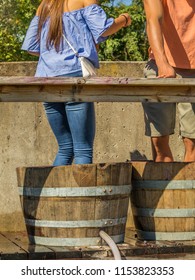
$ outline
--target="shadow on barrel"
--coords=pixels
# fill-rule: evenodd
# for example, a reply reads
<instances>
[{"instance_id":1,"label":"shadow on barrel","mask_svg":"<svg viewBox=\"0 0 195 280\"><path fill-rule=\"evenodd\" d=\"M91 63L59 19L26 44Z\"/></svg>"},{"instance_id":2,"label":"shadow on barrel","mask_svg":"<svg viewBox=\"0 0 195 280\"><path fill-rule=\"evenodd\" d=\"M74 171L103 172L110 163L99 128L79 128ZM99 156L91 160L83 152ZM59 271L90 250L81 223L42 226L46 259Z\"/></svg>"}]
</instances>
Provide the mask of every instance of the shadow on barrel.
<instances>
[{"instance_id":1,"label":"shadow on barrel","mask_svg":"<svg viewBox=\"0 0 195 280\"><path fill-rule=\"evenodd\" d=\"M132 210L138 241L142 240L166 240L170 241L183 240L195 240L195 163L171 162L173 163L157 163L147 161L149 162L132 162L132 181L131 204Z\"/></svg>"},{"instance_id":2,"label":"shadow on barrel","mask_svg":"<svg viewBox=\"0 0 195 280\"><path fill-rule=\"evenodd\" d=\"M106 164L102 164L89 164L51 167L29 167L17 169L18 179L18 183L24 216L30 243L49 246L97 246L105 244L99 234L102 229L117 243L124 242L125 231L131 186L131 164L127 163L110 163Z\"/></svg>"},{"instance_id":3,"label":"shadow on barrel","mask_svg":"<svg viewBox=\"0 0 195 280\"><path fill-rule=\"evenodd\" d=\"M20 167L16 169L17 172L18 184L20 199L26 227L30 244L36 244L35 237L37 235L37 231L39 231L39 227L36 226L36 222L42 218L41 208L44 212L43 207L39 206L40 198L42 201L42 190L46 185L47 179L53 168L52 165L48 167Z\"/></svg>"}]
</instances>

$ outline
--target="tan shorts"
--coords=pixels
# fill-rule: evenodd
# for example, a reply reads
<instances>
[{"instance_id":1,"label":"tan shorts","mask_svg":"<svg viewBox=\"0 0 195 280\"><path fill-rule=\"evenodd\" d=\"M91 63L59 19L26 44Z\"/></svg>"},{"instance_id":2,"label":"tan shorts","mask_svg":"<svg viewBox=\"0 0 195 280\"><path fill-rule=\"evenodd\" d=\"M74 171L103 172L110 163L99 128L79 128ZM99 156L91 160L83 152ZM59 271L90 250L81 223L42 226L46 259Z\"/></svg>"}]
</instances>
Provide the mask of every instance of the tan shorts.
<instances>
[{"instance_id":1,"label":"tan shorts","mask_svg":"<svg viewBox=\"0 0 195 280\"><path fill-rule=\"evenodd\" d=\"M145 135L155 137L161 136L170 135L174 133L175 126L176 110L176 103L142 103L144 111L145 125ZM180 130L180 136L195 139L195 103L177 103L178 109ZM157 76L158 72L156 64L154 60L147 61L144 71L144 76L147 78L153 78ZM181 69L175 68L178 77L187 78L195 78L195 69Z\"/></svg>"}]
</instances>

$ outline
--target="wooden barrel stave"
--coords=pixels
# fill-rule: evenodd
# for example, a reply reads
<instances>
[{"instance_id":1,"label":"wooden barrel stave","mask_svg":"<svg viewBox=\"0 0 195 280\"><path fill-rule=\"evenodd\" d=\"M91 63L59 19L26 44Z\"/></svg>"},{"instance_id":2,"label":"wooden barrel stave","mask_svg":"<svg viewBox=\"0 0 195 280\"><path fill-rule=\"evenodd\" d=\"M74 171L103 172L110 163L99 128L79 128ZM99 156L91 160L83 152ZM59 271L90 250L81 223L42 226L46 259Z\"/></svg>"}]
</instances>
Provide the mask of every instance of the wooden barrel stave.
<instances>
[{"instance_id":1,"label":"wooden barrel stave","mask_svg":"<svg viewBox=\"0 0 195 280\"><path fill-rule=\"evenodd\" d=\"M168 163L140 162L133 162L131 202L135 225L138 235L138 239L143 240L195 240L195 163L176 163L178 162Z\"/></svg>"},{"instance_id":2,"label":"wooden barrel stave","mask_svg":"<svg viewBox=\"0 0 195 280\"><path fill-rule=\"evenodd\" d=\"M127 163L114 163L112 164L74 165L70 166L50 167L40 167L18 168L17 170L19 191L23 210L30 242L32 243L56 246L75 246L98 245L104 242L99 236L99 231L104 230L117 242L123 242L124 238L131 185L131 165Z\"/></svg>"}]
</instances>

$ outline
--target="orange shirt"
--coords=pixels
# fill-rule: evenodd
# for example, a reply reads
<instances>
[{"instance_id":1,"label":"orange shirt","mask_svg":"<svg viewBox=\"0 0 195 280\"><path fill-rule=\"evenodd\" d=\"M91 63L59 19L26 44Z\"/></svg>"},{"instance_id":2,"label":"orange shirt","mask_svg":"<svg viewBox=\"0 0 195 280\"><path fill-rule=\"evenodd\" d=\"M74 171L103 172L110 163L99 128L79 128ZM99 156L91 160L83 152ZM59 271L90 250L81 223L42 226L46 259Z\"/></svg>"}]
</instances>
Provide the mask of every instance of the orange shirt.
<instances>
[{"instance_id":1,"label":"orange shirt","mask_svg":"<svg viewBox=\"0 0 195 280\"><path fill-rule=\"evenodd\" d=\"M163 5L164 11L164 19L162 28L164 37L164 43L165 53L170 64L174 67L186 69L195 69L195 0L161 0Z\"/></svg>"}]
</instances>

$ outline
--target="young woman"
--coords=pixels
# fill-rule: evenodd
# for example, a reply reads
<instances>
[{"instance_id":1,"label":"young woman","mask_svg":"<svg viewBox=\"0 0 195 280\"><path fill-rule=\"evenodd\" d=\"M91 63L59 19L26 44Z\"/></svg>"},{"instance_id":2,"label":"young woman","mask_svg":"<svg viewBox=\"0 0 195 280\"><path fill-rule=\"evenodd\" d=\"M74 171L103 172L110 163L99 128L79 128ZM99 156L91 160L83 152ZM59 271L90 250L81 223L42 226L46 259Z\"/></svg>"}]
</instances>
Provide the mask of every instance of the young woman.
<instances>
[{"instance_id":1,"label":"young woman","mask_svg":"<svg viewBox=\"0 0 195 280\"><path fill-rule=\"evenodd\" d=\"M108 36L113 34L123 27L128 27L131 23L130 17L127 13L121 14L117 19L109 18L108 19L103 9L98 4L96 0L43 0L40 5L37 11L36 16L32 19L21 49L28 51L31 55L38 55L39 59L35 76L38 77L52 77L56 76L77 77L82 76L81 66L78 57L76 56L66 40L73 46L80 56L85 57L97 68L99 68L98 56L96 48L96 45L106 40ZM48 121L57 140L59 149L53 164L54 166L71 164L74 159L74 164L87 164L92 163L93 155L93 145L95 133L95 123L94 104L83 102L67 102L61 103L45 102L44 105Z\"/></svg>"}]
</instances>

